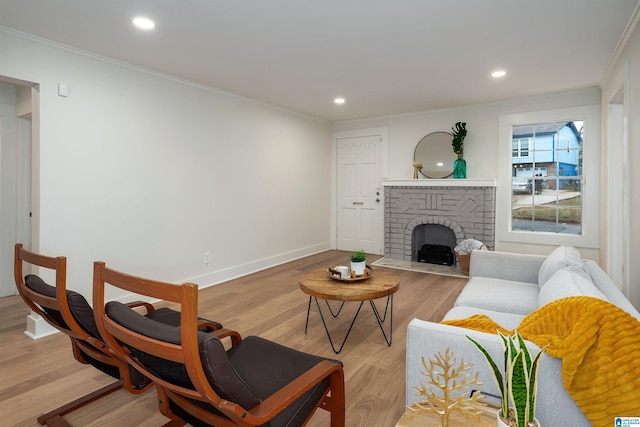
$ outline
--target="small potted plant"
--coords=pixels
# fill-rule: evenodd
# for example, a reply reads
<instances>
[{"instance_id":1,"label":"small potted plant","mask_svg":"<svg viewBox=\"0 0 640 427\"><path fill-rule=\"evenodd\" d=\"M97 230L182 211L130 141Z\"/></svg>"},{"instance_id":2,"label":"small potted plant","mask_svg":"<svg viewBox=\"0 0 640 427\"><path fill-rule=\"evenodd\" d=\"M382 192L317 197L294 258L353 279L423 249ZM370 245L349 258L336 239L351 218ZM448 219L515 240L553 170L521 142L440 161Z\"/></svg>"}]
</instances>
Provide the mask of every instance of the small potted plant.
<instances>
[{"instance_id":1,"label":"small potted plant","mask_svg":"<svg viewBox=\"0 0 640 427\"><path fill-rule=\"evenodd\" d=\"M504 377L501 373L497 365L487 351L477 342L468 336L466 337L472 341L485 357L491 369L501 397L501 408L498 412L497 418L498 426L509 426L518 427L541 426L535 416L535 408L537 389L536 380L539 360L544 348L533 359L520 334L516 331L514 336L505 337L501 332L497 332L502 339L504 351Z\"/></svg>"},{"instance_id":2,"label":"small potted plant","mask_svg":"<svg viewBox=\"0 0 640 427\"><path fill-rule=\"evenodd\" d=\"M366 253L362 250L356 250L351 254L350 259L350 264L352 273L356 276L362 276L365 274L366 262Z\"/></svg>"}]
</instances>

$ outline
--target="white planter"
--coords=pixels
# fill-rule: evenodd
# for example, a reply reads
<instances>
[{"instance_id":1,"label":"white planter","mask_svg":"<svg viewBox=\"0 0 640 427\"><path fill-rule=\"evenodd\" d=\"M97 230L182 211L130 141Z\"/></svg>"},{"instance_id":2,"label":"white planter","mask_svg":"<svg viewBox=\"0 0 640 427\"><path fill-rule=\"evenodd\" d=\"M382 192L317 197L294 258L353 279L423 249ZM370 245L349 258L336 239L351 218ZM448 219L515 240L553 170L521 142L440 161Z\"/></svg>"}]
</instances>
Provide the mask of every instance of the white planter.
<instances>
[{"instance_id":1,"label":"white planter","mask_svg":"<svg viewBox=\"0 0 640 427\"><path fill-rule=\"evenodd\" d=\"M500 427L509 427L509 425L504 422L501 417L502 411L500 408L497 413L497 426ZM534 419L535 421L538 426L540 426L540 424L536 417Z\"/></svg>"},{"instance_id":2,"label":"white planter","mask_svg":"<svg viewBox=\"0 0 640 427\"><path fill-rule=\"evenodd\" d=\"M350 261L351 269L352 272L357 276L361 276L365 274L366 262L367 261L357 262Z\"/></svg>"},{"instance_id":3,"label":"white planter","mask_svg":"<svg viewBox=\"0 0 640 427\"><path fill-rule=\"evenodd\" d=\"M502 409L499 409L497 413L497 426L500 427L508 427L508 425L503 421L501 416L502 412Z\"/></svg>"}]
</instances>

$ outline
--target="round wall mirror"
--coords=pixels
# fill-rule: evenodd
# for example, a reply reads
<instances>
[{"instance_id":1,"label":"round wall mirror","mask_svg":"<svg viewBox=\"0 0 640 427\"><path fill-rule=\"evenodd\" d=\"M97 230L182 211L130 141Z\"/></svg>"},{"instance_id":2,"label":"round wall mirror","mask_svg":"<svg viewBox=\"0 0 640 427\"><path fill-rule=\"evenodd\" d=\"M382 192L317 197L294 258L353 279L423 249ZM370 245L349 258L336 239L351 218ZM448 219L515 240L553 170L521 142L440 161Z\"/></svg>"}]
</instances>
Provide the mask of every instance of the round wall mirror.
<instances>
[{"instance_id":1,"label":"round wall mirror","mask_svg":"<svg viewBox=\"0 0 640 427\"><path fill-rule=\"evenodd\" d=\"M414 156L414 161L422 163L423 167L420 173L427 178L438 179L446 178L453 174L453 162L457 159L457 155L453 151L452 143L453 135L447 132L439 131L428 134L420 140L415 149Z\"/></svg>"}]
</instances>

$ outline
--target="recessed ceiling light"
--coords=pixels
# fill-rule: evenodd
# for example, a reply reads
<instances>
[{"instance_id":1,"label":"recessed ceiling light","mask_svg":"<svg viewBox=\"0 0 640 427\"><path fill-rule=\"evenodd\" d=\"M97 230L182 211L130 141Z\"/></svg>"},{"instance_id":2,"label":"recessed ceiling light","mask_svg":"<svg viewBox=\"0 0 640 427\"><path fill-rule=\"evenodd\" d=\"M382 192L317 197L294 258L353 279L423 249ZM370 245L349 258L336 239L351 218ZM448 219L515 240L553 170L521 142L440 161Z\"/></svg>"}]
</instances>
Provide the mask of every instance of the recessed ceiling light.
<instances>
[{"instance_id":1,"label":"recessed ceiling light","mask_svg":"<svg viewBox=\"0 0 640 427\"><path fill-rule=\"evenodd\" d=\"M497 70L493 72L492 71L491 76L494 78L498 78L503 77L506 75L506 71L502 70Z\"/></svg>"},{"instance_id":2,"label":"recessed ceiling light","mask_svg":"<svg viewBox=\"0 0 640 427\"><path fill-rule=\"evenodd\" d=\"M155 24L151 19L144 17L137 17L133 19L133 24L137 27L146 30L150 30L154 28L155 28Z\"/></svg>"},{"instance_id":3,"label":"recessed ceiling light","mask_svg":"<svg viewBox=\"0 0 640 427\"><path fill-rule=\"evenodd\" d=\"M340 105L344 104L345 103L345 99L341 97L338 97L334 99L334 103Z\"/></svg>"}]
</instances>

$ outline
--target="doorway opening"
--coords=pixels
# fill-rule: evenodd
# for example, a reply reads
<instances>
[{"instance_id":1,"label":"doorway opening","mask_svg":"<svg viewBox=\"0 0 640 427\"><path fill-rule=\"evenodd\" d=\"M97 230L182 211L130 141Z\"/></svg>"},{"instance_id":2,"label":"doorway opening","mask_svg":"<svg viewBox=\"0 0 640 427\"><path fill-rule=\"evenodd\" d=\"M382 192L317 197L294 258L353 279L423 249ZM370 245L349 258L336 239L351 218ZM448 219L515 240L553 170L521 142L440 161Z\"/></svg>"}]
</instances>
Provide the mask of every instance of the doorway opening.
<instances>
[{"instance_id":1,"label":"doorway opening","mask_svg":"<svg viewBox=\"0 0 640 427\"><path fill-rule=\"evenodd\" d=\"M9 296L17 293L13 277L13 255L15 242L21 242L28 248L32 248L32 173L33 167L32 148L37 137L39 114L38 110L39 100L37 84L0 75L0 219L1 223L0 234L0 296Z\"/></svg>"}]
</instances>

